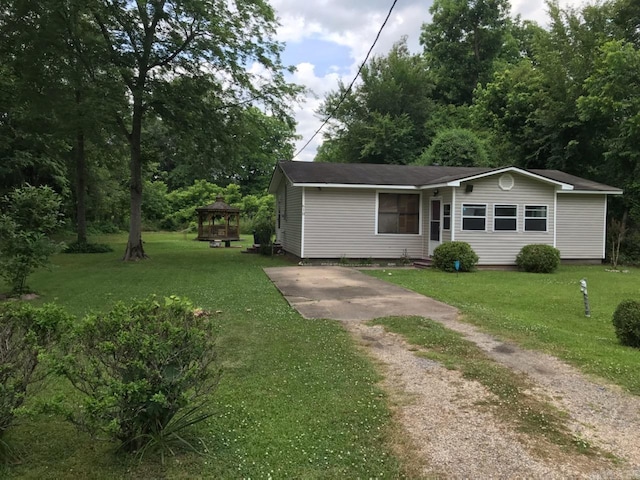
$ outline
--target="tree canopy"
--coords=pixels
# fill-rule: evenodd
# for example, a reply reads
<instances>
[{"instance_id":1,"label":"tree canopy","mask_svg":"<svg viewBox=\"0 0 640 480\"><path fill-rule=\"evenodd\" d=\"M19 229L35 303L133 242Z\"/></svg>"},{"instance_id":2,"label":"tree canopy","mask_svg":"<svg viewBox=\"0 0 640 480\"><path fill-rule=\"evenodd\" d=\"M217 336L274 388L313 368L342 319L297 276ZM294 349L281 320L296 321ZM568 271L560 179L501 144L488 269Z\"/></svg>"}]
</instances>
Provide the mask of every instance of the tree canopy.
<instances>
[{"instance_id":1,"label":"tree canopy","mask_svg":"<svg viewBox=\"0 0 640 480\"><path fill-rule=\"evenodd\" d=\"M272 7L264 0L85 0L53 0L44 3L33 0L0 0L0 54L3 58L0 81L8 112L0 121L0 155L9 161L1 163L4 191L25 181L55 185L59 190L72 189L80 241L87 209L95 219L97 194L106 171L112 170L110 184L129 187L129 212L119 216L129 218L129 239L124 259L145 258L141 235L141 211L144 180L159 167L174 185L184 185L202 176L212 180L242 181L242 175L263 175L280 154L289 154L294 136L290 109L300 89L284 80L285 69L280 60L282 45L274 39L277 23ZM125 161L128 169L111 168Z\"/></svg>"}]
</instances>

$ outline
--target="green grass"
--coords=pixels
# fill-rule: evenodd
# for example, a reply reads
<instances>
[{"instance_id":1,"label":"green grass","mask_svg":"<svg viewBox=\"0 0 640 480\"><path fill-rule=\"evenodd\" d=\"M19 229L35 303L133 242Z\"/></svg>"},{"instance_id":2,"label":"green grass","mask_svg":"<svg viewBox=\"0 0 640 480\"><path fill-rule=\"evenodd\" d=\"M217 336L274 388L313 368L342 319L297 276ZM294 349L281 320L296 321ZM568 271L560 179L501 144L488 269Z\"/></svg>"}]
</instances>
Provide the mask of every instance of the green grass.
<instances>
[{"instance_id":1,"label":"green grass","mask_svg":"<svg viewBox=\"0 0 640 480\"><path fill-rule=\"evenodd\" d=\"M390 276L380 271L369 271L368 274L390 281L457 307L463 312L465 319L502 338L512 340L527 348L541 350L559 357L589 373L597 375L624 387L634 394L640 394L640 350L619 345L612 324L613 311L622 300L640 298L640 269L630 269L628 273L607 272L605 266L562 266L557 273L546 275L507 271L481 271L456 275L432 270L397 270ZM586 319L579 280L587 278L592 317Z\"/></svg>"},{"instance_id":2,"label":"green grass","mask_svg":"<svg viewBox=\"0 0 640 480\"><path fill-rule=\"evenodd\" d=\"M291 309L262 271L262 267L286 265L283 259L241 254L240 248L211 249L206 242L195 242L181 234L144 234L149 260L136 263L120 262L126 239L123 235L91 239L112 244L114 253L59 255L53 259L54 269L36 273L28 284L42 295L40 302L56 301L78 317L90 311L109 309L117 300L174 294L190 298L197 306L217 312L220 325L219 348L224 367L223 379L210 404L215 415L198 426L194 435L201 438L209 453L203 456L187 453L168 459L165 466L150 454L140 461L115 454L115 444L91 439L53 414L25 418L6 437L20 455L21 462L0 470L0 476L11 478L72 478L95 479L130 478L396 478L402 476L401 466L386 444L391 421L385 398L376 384L379 378L371 364L354 350L350 337L337 322L305 320ZM68 384L54 379L40 394L42 398L71 392Z\"/></svg>"},{"instance_id":3,"label":"green grass","mask_svg":"<svg viewBox=\"0 0 640 480\"><path fill-rule=\"evenodd\" d=\"M551 442L579 453L592 453L582 439L574 437L566 426L564 415L546 401L526 394L533 386L527 377L497 363L489 358L481 349L471 342L462 338L461 334L447 329L438 323L421 317L393 317L373 320L372 324L383 325L386 329L403 335L408 342L424 349L416 354L437 361L448 368L460 371L464 378L479 382L490 392L494 394L495 399L487 402L486 406L501 420L514 425L522 432L545 438Z\"/></svg>"}]
</instances>

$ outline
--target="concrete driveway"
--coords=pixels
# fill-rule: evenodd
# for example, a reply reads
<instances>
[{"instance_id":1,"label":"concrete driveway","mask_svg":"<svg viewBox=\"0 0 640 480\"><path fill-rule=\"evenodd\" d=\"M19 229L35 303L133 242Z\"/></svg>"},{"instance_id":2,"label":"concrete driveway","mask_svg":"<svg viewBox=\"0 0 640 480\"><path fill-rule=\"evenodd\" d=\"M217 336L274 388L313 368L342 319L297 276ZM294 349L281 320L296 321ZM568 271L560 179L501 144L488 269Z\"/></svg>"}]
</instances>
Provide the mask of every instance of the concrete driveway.
<instances>
[{"instance_id":1,"label":"concrete driveway","mask_svg":"<svg viewBox=\"0 0 640 480\"><path fill-rule=\"evenodd\" d=\"M401 287L366 275L355 269L341 267L297 266L287 267L264 268L266 273L287 300L303 317L308 319L365 320L390 316L420 316L443 322L455 320L459 312L455 308Z\"/></svg>"}]
</instances>

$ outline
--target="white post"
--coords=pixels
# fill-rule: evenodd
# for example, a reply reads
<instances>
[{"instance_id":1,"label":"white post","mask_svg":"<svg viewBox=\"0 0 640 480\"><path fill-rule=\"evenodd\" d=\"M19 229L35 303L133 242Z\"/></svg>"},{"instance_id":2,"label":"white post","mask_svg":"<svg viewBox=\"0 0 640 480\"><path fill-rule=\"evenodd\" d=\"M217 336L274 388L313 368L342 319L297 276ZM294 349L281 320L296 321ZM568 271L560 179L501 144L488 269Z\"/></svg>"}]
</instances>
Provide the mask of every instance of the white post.
<instances>
[{"instance_id":1,"label":"white post","mask_svg":"<svg viewBox=\"0 0 640 480\"><path fill-rule=\"evenodd\" d=\"M586 278L585 280L584 278L580 280L580 284L581 288L580 289L583 295L584 304L585 310L585 316L589 318L590 316L590 307L588 298L587 283Z\"/></svg>"}]
</instances>

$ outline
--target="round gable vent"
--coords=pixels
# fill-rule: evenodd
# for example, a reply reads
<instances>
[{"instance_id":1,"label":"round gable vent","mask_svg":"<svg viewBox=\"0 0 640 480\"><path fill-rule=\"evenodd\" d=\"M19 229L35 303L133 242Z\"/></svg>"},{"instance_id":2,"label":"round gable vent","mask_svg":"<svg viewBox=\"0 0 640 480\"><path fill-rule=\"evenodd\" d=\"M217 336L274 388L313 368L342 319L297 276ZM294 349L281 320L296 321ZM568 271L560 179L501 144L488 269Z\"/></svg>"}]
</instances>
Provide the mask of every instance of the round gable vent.
<instances>
[{"instance_id":1,"label":"round gable vent","mask_svg":"<svg viewBox=\"0 0 640 480\"><path fill-rule=\"evenodd\" d=\"M503 174L499 179L499 187L503 190L511 190L514 186L515 182L514 177L510 174L506 173L508 174Z\"/></svg>"}]
</instances>

